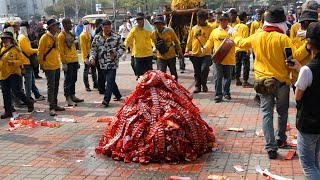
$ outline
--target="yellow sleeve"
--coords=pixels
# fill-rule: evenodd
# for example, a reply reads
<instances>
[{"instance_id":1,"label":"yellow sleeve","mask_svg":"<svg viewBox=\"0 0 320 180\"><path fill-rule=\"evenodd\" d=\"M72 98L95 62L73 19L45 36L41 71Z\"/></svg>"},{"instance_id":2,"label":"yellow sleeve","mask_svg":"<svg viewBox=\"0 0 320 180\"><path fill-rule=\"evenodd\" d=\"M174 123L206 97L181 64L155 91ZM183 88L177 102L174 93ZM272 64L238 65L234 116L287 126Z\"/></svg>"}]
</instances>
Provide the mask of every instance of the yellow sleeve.
<instances>
[{"instance_id":1,"label":"yellow sleeve","mask_svg":"<svg viewBox=\"0 0 320 180\"><path fill-rule=\"evenodd\" d=\"M251 24L250 29L250 35L253 35L255 32L255 27L254 26L255 22L254 20Z\"/></svg>"},{"instance_id":2,"label":"yellow sleeve","mask_svg":"<svg viewBox=\"0 0 320 180\"><path fill-rule=\"evenodd\" d=\"M254 40L255 35L252 35L246 38L241 37L241 35L237 33L236 32L233 36L234 41L237 47L242 48L251 48L251 42L253 38Z\"/></svg>"},{"instance_id":3,"label":"yellow sleeve","mask_svg":"<svg viewBox=\"0 0 320 180\"><path fill-rule=\"evenodd\" d=\"M192 28L188 36L186 47L185 51L188 52L192 50L192 46L193 34L194 28Z\"/></svg>"},{"instance_id":4,"label":"yellow sleeve","mask_svg":"<svg viewBox=\"0 0 320 180\"><path fill-rule=\"evenodd\" d=\"M44 35L40 38L38 49L38 61L40 65L42 65L44 60L44 54L46 53L45 50L47 40L46 39L47 35L46 34Z\"/></svg>"},{"instance_id":5,"label":"yellow sleeve","mask_svg":"<svg viewBox=\"0 0 320 180\"><path fill-rule=\"evenodd\" d=\"M17 66L18 67L22 65L24 60L23 61L23 56L24 56L20 50L17 50L17 53L16 58L17 59L13 60L14 64L14 66Z\"/></svg>"},{"instance_id":6,"label":"yellow sleeve","mask_svg":"<svg viewBox=\"0 0 320 180\"><path fill-rule=\"evenodd\" d=\"M133 44L134 33L134 29L136 28L133 28L129 33L126 39L125 40L124 44L126 49L131 45Z\"/></svg>"},{"instance_id":7,"label":"yellow sleeve","mask_svg":"<svg viewBox=\"0 0 320 180\"><path fill-rule=\"evenodd\" d=\"M175 32L174 31L173 29L171 32L171 37L172 37L176 47L176 51L177 50L179 54L182 54L182 49L180 45L180 42Z\"/></svg>"},{"instance_id":8,"label":"yellow sleeve","mask_svg":"<svg viewBox=\"0 0 320 180\"><path fill-rule=\"evenodd\" d=\"M299 47L295 52L294 50L293 57L293 58L300 62L301 61L305 59L308 55L310 55L306 48L306 43L303 44L303 45Z\"/></svg>"},{"instance_id":9,"label":"yellow sleeve","mask_svg":"<svg viewBox=\"0 0 320 180\"><path fill-rule=\"evenodd\" d=\"M244 29L243 36L245 38L249 37L249 27L246 26Z\"/></svg>"},{"instance_id":10,"label":"yellow sleeve","mask_svg":"<svg viewBox=\"0 0 320 180\"><path fill-rule=\"evenodd\" d=\"M214 46L214 37L215 31L212 31L210 34L209 38L206 43L205 46L207 50L211 50Z\"/></svg>"},{"instance_id":11,"label":"yellow sleeve","mask_svg":"<svg viewBox=\"0 0 320 180\"><path fill-rule=\"evenodd\" d=\"M87 48L87 42L88 40L82 33L79 38L81 51L83 54L83 55L82 59L85 60L85 59L88 55L89 50Z\"/></svg>"},{"instance_id":12,"label":"yellow sleeve","mask_svg":"<svg viewBox=\"0 0 320 180\"><path fill-rule=\"evenodd\" d=\"M295 38L296 34L294 26L292 26L290 30L290 38L293 40Z\"/></svg>"},{"instance_id":13,"label":"yellow sleeve","mask_svg":"<svg viewBox=\"0 0 320 180\"><path fill-rule=\"evenodd\" d=\"M59 52L60 56L60 59L63 65L64 64L66 63L66 58L64 53L65 51L65 47L64 45L66 36L65 38L65 36L62 31L58 36L58 47L60 54Z\"/></svg>"},{"instance_id":14,"label":"yellow sleeve","mask_svg":"<svg viewBox=\"0 0 320 180\"><path fill-rule=\"evenodd\" d=\"M32 48L30 43L26 37L21 37L23 38L19 38L19 46L21 50L29 56L38 52L38 51L39 50L35 49Z\"/></svg>"}]
</instances>

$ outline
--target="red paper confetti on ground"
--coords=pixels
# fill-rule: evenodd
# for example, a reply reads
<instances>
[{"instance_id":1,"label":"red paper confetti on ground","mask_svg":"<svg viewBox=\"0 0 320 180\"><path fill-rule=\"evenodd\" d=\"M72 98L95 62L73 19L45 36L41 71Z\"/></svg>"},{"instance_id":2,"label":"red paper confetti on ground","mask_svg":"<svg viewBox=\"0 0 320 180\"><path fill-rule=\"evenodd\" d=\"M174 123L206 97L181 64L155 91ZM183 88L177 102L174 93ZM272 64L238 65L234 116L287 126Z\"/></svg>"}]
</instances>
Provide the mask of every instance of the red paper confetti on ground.
<instances>
[{"instance_id":1,"label":"red paper confetti on ground","mask_svg":"<svg viewBox=\"0 0 320 180\"><path fill-rule=\"evenodd\" d=\"M290 131L292 128L290 124L287 124L286 129L286 131Z\"/></svg>"},{"instance_id":2,"label":"red paper confetti on ground","mask_svg":"<svg viewBox=\"0 0 320 180\"><path fill-rule=\"evenodd\" d=\"M182 160L191 161L211 150L213 144L215 144L215 137L212 129L200 116L200 111L192 102L192 95L182 86L175 81L170 75L157 71L148 71L144 76L140 78L136 88L125 100L123 105L117 112L104 133L96 150L96 153L110 156L115 160L127 162L139 162L143 164L151 162L157 162L178 163Z\"/></svg>"},{"instance_id":3,"label":"red paper confetti on ground","mask_svg":"<svg viewBox=\"0 0 320 180\"><path fill-rule=\"evenodd\" d=\"M296 153L296 151L294 150L289 150L286 156L285 155L285 160L291 160L294 156Z\"/></svg>"},{"instance_id":4,"label":"red paper confetti on ground","mask_svg":"<svg viewBox=\"0 0 320 180\"><path fill-rule=\"evenodd\" d=\"M244 128L228 128L225 130L229 131L240 132L244 132Z\"/></svg>"}]
</instances>

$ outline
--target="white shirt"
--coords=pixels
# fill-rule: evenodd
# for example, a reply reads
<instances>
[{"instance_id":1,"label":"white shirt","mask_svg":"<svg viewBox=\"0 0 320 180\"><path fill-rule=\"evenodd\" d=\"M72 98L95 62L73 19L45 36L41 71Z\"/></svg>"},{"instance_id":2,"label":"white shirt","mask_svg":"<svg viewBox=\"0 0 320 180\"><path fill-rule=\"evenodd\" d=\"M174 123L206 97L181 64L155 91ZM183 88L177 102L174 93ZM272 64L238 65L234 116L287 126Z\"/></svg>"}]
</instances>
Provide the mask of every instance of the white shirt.
<instances>
[{"instance_id":1,"label":"white shirt","mask_svg":"<svg viewBox=\"0 0 320 180\"><path fill-rule=\"evenodd\" d=\"M309 88L312 84L313 76L311 69L307 66L302 66L304 67L301 67L298 77L298 79L296 83L295 84L296 88L301 89L299 90L305 91L308 86Z\"/></svg>"},{"instance_id":2,"label":"white shirt","mask_svg":"<svg viewBox=\"0 0 320 180\"><path fill-rule=\"evenodd\" d=\"M119 27L119 34L120 34L122 38L126 38L128 35L131 29L131 25L128 23L124 24Z\"/></svg>"}]
</instances>

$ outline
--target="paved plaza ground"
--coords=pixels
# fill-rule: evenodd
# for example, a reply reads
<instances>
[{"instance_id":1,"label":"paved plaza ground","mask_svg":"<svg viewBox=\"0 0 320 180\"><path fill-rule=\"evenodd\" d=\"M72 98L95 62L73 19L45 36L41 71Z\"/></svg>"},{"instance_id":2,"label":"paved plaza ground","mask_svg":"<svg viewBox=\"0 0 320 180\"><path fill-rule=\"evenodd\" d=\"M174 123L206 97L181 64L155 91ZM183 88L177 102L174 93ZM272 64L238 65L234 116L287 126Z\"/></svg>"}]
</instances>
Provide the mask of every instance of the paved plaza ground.
<instances>
[{"instance_id":1,"label":"paved plaza ground","mask_svg":"<svg viewBox=\"0 0 320 180\"><path fill-rule=\"evenodd\" d=\"M165 179L172 175L189 177L193 179L206 180L209 174L224 175L229 179L240 180L244 179L251 180L267 178L256 173L255 166L260 165L262 169L268 169L271 173L297 180L305 179L297 156L290 160L283 160L289 149L279 149L280 156L275 160L269 160L264 148L264 138L257 136L255 132L261 130L261 113L258 106L253 100L256 92L251 88L244 88L235 86L235 82L232 82L231 92L232 100L226 100L221 103L214 103L214 87L212 77L212 66L210 72L210 76L208 80L209 92L196 94L193 101L200 109L202 117L213 129L220 147L193 162L185 162L175 165L153 163L146 165L131 163L118 162L102 155L97 155L94 150L97 145L102 134L106 129L106 123L97 122L97 118L112 116L124 101L116 102L111 101L110 106L106 108L99 105L103 98L97 91L86 92L82 80L83 65L81 65L76 90L77 96L85 99L85 103L79 103L78 107L59 113L59 117L74 118L78 123L61 123L60 128L53 128L38 126L34 128L21 128L12 132L8 131L8 120L0 120L0 179L55 179L122 179ZM129 61L121 61L117 76L117 82L121 92L125 96L130 94L137 84ZM194 88L193 68L191 63L187 59L187 70L182 75L179 71L179 82L188 90L192 92ZM48 106L46 100L35 104L36 109L45 109L45 112L32 112L32 117L37 120L55 121L48 114ZM288 136L297 134L295 126L295 110L294 103L292 95L290 101L289 118L288 122L293 128L287 132ZM63 105L65 100L63 94L63 82L64 78L62 72L60 81L59 98L59 104ZM37 85L43 94L47 97L46 90L46 79L36 80ZM235 132L225 131L228 127L244 128L245 132ZM240 172L235 171L233 165L241 165L245 172ZM16 108L18 113L26 113L26 108ZM249 79L252 83L252 73ZM0 104L3 105L2 98Z\"/></svg>"}]
</instances>

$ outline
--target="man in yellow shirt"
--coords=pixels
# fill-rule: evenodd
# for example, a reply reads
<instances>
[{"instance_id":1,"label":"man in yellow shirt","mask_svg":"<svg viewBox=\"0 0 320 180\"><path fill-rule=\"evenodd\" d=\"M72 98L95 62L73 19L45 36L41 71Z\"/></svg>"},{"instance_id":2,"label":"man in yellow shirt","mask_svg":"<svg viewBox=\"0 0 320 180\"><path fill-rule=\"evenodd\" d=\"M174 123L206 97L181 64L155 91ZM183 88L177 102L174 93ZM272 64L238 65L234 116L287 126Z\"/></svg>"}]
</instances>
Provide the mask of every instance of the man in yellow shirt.
<instances>
[{"instance_id":1,"label":"man in yellow shirt","mask_svg":"<svg viewBox=\"0 0 320 180\"><path fill-rule=\"evenodd\" d=\"M84 63L83 81L85 85L86 91L91 91L88 78L89 70L91 68L92 77L93 85L94 88L98 88L98 84L97 77L96 68L95 66L90 64L89 60L89 56L91 45L91 39L92 29L91 24L87 21L85 21L83 22L84 28L81 34L80 35L79 39L81 51L82 59Z\"/></svg>"},{"instance_id":2,"label":"man in yellow shirt","mask_svg":"<svg viewBox=\"0 0 320 180\"><path fill-rule=\"evenodd\" d=\"M249 77L250 65L250 58L248 54L248 49L236 47L236 60L235 71L236 85L239 86L248 87L252 87L252 83L251 85L248 81ZM244 11L239 14L240 24L238 24L234 27L237 29L239 36L240 34L243 38L247 38L249 34L249 29L247 25L246 26L247 18L248 14ZM240 81L242 65L243 67L243 83L241 80Z\"/></svg>"},{"instance_id":3,"label":"man in yellow shirt","mask_svg":"<svg viewBox=\"0 0 320 180\"><path fill-rule=\"evenodd\" d=\"M235 8L231 8L229 11L230 22L230 26L233 27L234 27L238 24L240 23L237 21L238 17L237 14L237 10Z\"/></svg>"},{"instance_id":4,"label":"man in yellow shirt","mask_svg":"<svg viewBox=\"0 0 320 180\"><path fill-rule=\"evenodd\" d=\"M215 22L210 24L210 26L214 29L219 27L220 23L219 22L219 18L222 14L222 10L219 8L218 7L215 11Z\"/></svg>"},{"instance_id":5,"label":"man in yellow shirt","mask_svg":"<svg viewBox=\"0 0 320 180\"><path fill-rule=\"evenodd\" d=\"M62 19L63 30L59 33L58 38L58 45L60 57L62 64L65 76L64 85L64 94L66 98L66 103L69 107L70 106L78 105L75 103L79 102L83 102L85 100L81 99L80 99L75 96L75 86L77 79L77 74L79 66L78 57L78 56L75 43L73 34L69 31L72 29L72 23L70 19L66 18Z\"/></svg>"},{"instance_id":6,"label":"man in yellow shirt","mask_svg":"<svg viewBox=\"0 0 320 180\"><path fill-rule=\"evenodd\" d=\"M263 27L263 31L250 36L247 38L243 38L235 33L234 40L237 46L241 48L252 48L256 55L256 59L254 63L255 80L260 82L258 86L262 88L256 88L261 99L260 108L262 112L262 127L264 132L266 144L265 143L265 148L268 153L269 158L273 159L277 158L277 151L279 147L283 147L287 139L286 132L286 128L288 116L290 84L289 70L285 62L284 48L291 47L294 54L295 48L290 38L286 34L287 29L285 13L282 7L273 6L268 11ZM274 106L276 106L278 117L278 128L276 132L276 138L274 133L273 122ZM260 90L263 88L268 88L268 92ZM273 86L269 84L275 84Z\"/></svg>"},{"instance_id":7,"label":"man in yellow shirt","mask_svg":"<svg viewBox=\"0 0 320 180\"><path fill-rule=\"evenodd\" d=\"M221 62L220 64L216 64L214 65L215 69L214 80L215 78L215 97L214 99L216 103L218 103L222 101L223 96L225 97L223 98L230 100L231 98L230 90L231 80L232 71L235 64L235 46L233 46L228 53ZM214 50L217 51L224 39L229 38L230 36L228 32L231 27L227 25L230 23L230 19L228 14L224 13L219 19L220 25L219 27L213 30L205 46L206 51L212 52L211 51L212 47L214 47Z\"/></svg>"},{"instance_id":8,"label":"man in yellow shirt","mask_svg":"<svg viewBox=\"0 0 320 180\"><path fill-rule=\"evenodd\" d=\"M28 112L32 112L34 109L34 101L27 98L23 91L21 86L22 84L22 75L20 66L23 64L23 56L19 48L15 46L14 38L12 32L4 32L1 34L0 65L0 79L2 88L3 100L5 112L1 117L1 119L12 117L12 104L11 97L12 99L11 90L16 97L23 102L28 105Z\"/></svg>"},{"instance_id":9,"label":"man in yellow shirt","mask_svg":"<svg viewBox=\"0 0 320 180\"><path fill-rule=\"evenodd\" d=\"M173 29L168 27L164 27L165 23L164 18L162 15L157 15L154 20L154 24L156 28L157 29L152 32L152 40L154 45L155 43L157 50L157 61L158 69L163 72L166 72L167 68L168 67L169 67L170 73L175 76L175 80L177 81L178 80L178 76L176 66L176 53L175 48L173 44L174 43L178 52L179 57L183 57L181 48L179 39L178 39L176 34ZM162 41L165 45L167 49L167 51L166 52L162 52L164 47L162 47L158 44Z\"/></svg>"},{"instance_id":10,"label":"man in yellow shirt","mask_svg":"<svg viewBox=\"0 0 320 180\"><path fill-rule=\"evenodd\" d=\"M250 35L255 34L257 30L262 28L263 22L263 18L264 10L262 9L257 9L256 12L256 16L257 16L256 20L254 20L251 24L250 31Z\"/></svg>"},{"instance_id":11,"label":"man in yellow shirt","mask_svg":"<svg viewBox=\"0 0 320 180\"><path fill-rule=\"evenodd\" d=\"M59 25L58 27L59 22L54 19L49 19L47 22L47 32L40 38L38 50L38 59L41 69L43 69L45 73L47 81L47 90L50 114L51 116L55 116L56 115L56 111L63 111L66 109L65 108L58 106L58 99L57 99L59 87L60 73L60 67L59 54L57 46L57 34L59 30Z\"/></svg>"},{"instance_id":12,"label":"man in yellow shirt","mask_svg":"<svg viewBox=\"0 0 320 180\"><path fill-rule=\"evenodd\" d=\"M201 90L201 85L202 87L202 91L204 92L208 92L207 81L208 76L209 72L209 68L211 61L211 52L207 51L209 52L204 51L204 46L206 43L213 29L213 28L209 26L206 22L207 17L208 19L208 14L204 11L200 9L197 13L197 25L193 26L189 34L188 38L185 52L185 56L189 56L194 68L195 85L195 89L193 92L198 94Z\"/></svg>"},{"instance_id":13,"label":"man in yellow shirt","mask_svg":"<svg viewBox=\"0 0 320 180\"><path fill-rule=\"evenodd\" d=\"M32 65L30 59L32 58L31 55L37 54L38 50L39 49L33 49L29 40L28 36L30 33L30 26L28 22L29 21L22 21L20 27L20 29L18 39L18 43L21 50L24 56L23 55L24 63L23 61L24 77L25 80L24 85L26 94L29 99L33 98L32 97L31 95L31 91L33 92L37 101L44 100L45 98L44 96L40 94L39 90L35 84L35 77Z\"/></svg>"},{"instance_id":14,"label":"man in yellow shirt","mask_svg":"<svg viewBox=\"0 0 320 180\"><path fill-rule=\"evenodd\" d=\"M207 24L212 27L213 27L215 23L215 18L214 20L215 16L214 12L210 12L208 15Z\"/></svg>"},{"instance_id":15,"label":"man in yellow shirt","mask_svg":"<svg viewBox=\"0 0 320 180\"><path fill-rule=\"evenodd\" d=\"M136 18L138 25L131 29L124 43L127 50L130 45L132 45L134 53L135 63L135 67L138 78L139 77L149 70L152 70L152 63L153 53L151 41L151 32L145 29L144 30L144 25L145 17L144 13L139 12Z\"/></svg>"}]
</instances>

